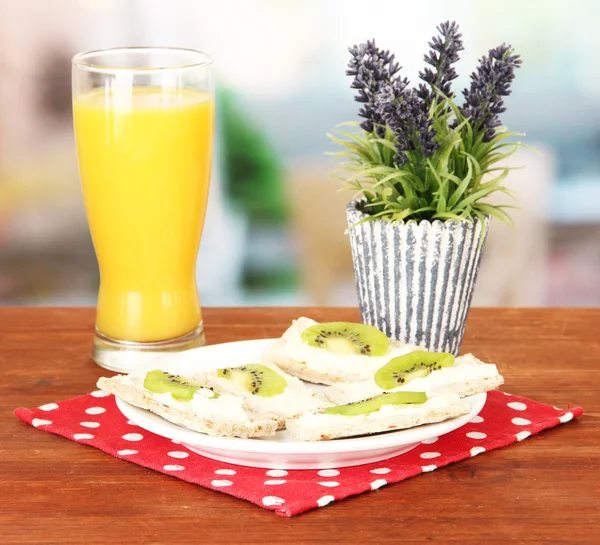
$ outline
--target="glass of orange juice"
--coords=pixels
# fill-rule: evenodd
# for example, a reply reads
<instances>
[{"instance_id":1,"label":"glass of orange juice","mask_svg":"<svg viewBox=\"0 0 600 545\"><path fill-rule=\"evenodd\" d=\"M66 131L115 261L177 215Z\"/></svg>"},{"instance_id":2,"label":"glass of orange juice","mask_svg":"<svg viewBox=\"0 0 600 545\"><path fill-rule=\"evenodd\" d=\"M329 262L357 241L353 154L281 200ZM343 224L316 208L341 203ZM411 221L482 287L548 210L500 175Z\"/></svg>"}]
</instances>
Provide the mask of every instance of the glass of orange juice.
<instances>
[{"instance_id":1,"label":"glass of orange juice","mask_svg":"<svg viewBox=\"0 0 600 545\"><path fill-rule=\"evenodd\" d=\"M118 372L129 372L142 362L162 352L183 350L204 344L203 326L195 276L196 261L206 209L210 177L214 126L214 90L210 57L198 51L172 48L120 48L78 54L73 59L73 103L75 132L80 173L87 216L100 271L93 358L99 365Z\"/></svg>"}]
</instances>

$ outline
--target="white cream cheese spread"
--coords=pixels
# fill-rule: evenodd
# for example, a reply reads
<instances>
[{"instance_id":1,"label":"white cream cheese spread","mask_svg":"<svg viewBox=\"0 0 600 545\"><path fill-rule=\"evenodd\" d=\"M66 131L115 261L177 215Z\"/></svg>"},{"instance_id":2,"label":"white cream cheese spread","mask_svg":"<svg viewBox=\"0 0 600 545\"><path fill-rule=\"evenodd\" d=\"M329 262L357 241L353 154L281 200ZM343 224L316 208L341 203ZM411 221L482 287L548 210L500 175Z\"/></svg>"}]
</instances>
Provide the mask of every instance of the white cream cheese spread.
<instances>
[{"instance_id":1,"label":"white cream cheese spread","mask_svg":"<svg viewBox=\"0 0 600 545\"><path fill-rule=\"evenodd\" d=\"M282 337L281 348L287 357L296 361L304 363L307 367L315 371L333 376L343 375L345 380L352 381L365 380L373 376L376 371L391 359L422 348L412 345L392 341L386 354L382 356L372 356L356 354L345 355L335 354L322 348L310 346L300 338L301 331L319 323L304 316L294 321Z\"/></svg>"},{"instance_id":2,"label":"white cream cheese spread","mask_svg":"<svg viewBox=\"0 0 600 545\"><path fill-rule=\"evenodd\" d=\"M495 377L499 375L496 365L483 363L471 354L467 354L456 358L453 366L434 371L422 378L415 378L406 384L387 391L395 392L400 391L413 391L426 392L429 397L434 396L449 390L454 385L462 385L469 381ZM372 375L368 380L359 382L340 384L328 388L327 397L337 403L345 403L367 398L380 394L384 391L376 385Z\"/></svg>"},{"instance_id":3,"label":"white cream cheese spread","mask_svg":"<svg viewBox=\"0 0 600 545\"><path fill-rule=\"evenodd\" d=\"M314 411L332 404L320 398L307 386L301 380L286 373L274 365L263 363L261 365L268 367L283 377L287 384L284 391L280 394L269 397L264 397L246 390L228 379L218 377L216 372L203 373L194 377L199 380L213 385L218 391L243 397L246 407L256 413L275 415L281 418L289 418L305 412Z\"/></svg>"},{"instance_id":4,"label":"white cream cheese spread","mask_svg":"<svg viewBox=\"0 0 600 545\"><path fill-rule=\"evenodd\" d=\"M344 426L348 421L359 422L373 422L393 416L425 417L434 410L444 409L452 406L465 404L465 414L467 411L468 402L461 400L457 394L444 393L430 398L425 403L419 404L393 405L385 405L378 410L365 415L356 415L350 416L335 414L326 414L322 413L310 414L305 414L301 416L302 426L307 428L312 427L319 428L323 426Z\"/></svg>"},{"instance_id":5,"label":"white cream cheese spread","mask_svg":"<svg viewBox=\"0 0 600 545\"><path fill-rule=\"evenodd\" d=\"M229 394L222 394L216 397L213 391L207 388L202 388L195 392L193 398L189 401L181 401L174 399L170 392L160 394L146 390L143 386L145 375L132 374L115 377L123 384L144 391L144 394L167 406L191 413L200 418L205 418L212 421L225 423L229 422L246 423L250 421L250 417L243 407L243 399Z\"/></svg>"}]
</instances>

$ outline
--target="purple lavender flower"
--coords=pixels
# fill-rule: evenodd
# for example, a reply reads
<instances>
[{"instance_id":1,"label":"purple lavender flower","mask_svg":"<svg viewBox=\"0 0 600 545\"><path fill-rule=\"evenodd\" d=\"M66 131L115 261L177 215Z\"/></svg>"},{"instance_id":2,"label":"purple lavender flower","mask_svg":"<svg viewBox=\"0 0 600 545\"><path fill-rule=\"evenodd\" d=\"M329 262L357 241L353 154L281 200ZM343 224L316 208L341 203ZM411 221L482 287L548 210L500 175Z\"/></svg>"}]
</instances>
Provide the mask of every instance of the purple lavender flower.
<instances>
[{"instance_id":1,"label":"purple lavender flower","mask_svg":"<svg viewBox=\"0 0 600 545\"><path fill-rule=\"evenodd\" d=\"M350 87L359 91L354 99L363 104L359 111L359 115L365 119L360 126L367 132L376 131L379 136L383 136L385 132L381 118L375 108L376 97L383 87L392 83L400 67L394 60L394 55L387 51L383 51L377 48L374 39L363 44L349 48L351 57L346 75L355 77Z\"/></svg>"},{"instance_id":2,"label":"purple lavender flower","mask_svg":"<svg viewBox=\"0 0 600 545\"><path fill-rule=\"evenodd\" d=\"M415 90L407 88L409 82L405 79L398 78L382 89L376 99L375 108L378 115L381 119L393 132L396 139L396 154L393 162L398 166L403 166L408 160L407 151L420 151L425 158L433 155L439 146L435 138L436 133L433 127L433 120L429 118L427 104L419 98Z\"/></svg>"},{"instance_id":3,"label":"purple lavender flower","mask_svg":"<svg viewBox=\"0 0 600 545\"><path fill-rule=\"evenodd\" d=\"M463 115L470 118L473 128L475 132L484 132L484 142L490 142L496 134L496 129L502 124L498 116L506 110L502 97L511 94L510 86L515 76L515 69L520 67L522 61L519 55L513 54L513 48L509 45L503 44L498 47L489 51L488 56L482 57L476 70L472 73L470 87L464 90L465 103L461 109Z\"/></svg>"},{"instance_id":4,"label":"purple lavender flower","mask_svg":"<svg viewBox=\"0 0 600 545\"><path fill-rule=\"evenodd\" d=\"M420 79L424 81L429 85L420 84L416 94L429 105L435 97L438 90L451 99L454 95L451 89L451 82L458 77L452 64L459 60L458 52L463 50L462 34L459 33L459 28L456 22L447 21L440 24L437 29L441 36L434 36L429 43L431 51L424 56L424 61L434 68L426 67L419 75Z\"/></svg>"}]
</instances>

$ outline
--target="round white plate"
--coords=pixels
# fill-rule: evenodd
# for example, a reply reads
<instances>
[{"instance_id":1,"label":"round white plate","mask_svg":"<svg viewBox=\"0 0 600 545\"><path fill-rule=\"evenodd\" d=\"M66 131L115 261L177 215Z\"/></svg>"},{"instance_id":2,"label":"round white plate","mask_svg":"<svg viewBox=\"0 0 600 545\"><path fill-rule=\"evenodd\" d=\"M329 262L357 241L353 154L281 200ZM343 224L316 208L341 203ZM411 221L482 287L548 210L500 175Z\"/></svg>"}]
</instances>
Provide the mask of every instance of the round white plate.
<instances>
[{"instance_id":1,"label":"round white plate","mask_svg":"<svg viewBox=\"0 0 600 545\"><path fill-rule=\"evenodd\" d=\"M469 414L439 423L374 435L327 441L305 442L293 440L285 430L267 438L249 439L214 437L180 427L150 412L133 406L117 398L117 407L128 419L144 429L172 440L178 441L195 453L217 460L244 466L275 469L319 469L344 467L381 461L407 452L423 441L448 433L464 425L480 412L486 402L486 394L482 393L467 398L473 408ZM275 339L266 339L213 345L162 357L143 365L149 370L158 368L183 375L225 366L238 365L260 361L261 354ZM317 392L325 387L306 383Z\"/></svg>"}]
</instances>

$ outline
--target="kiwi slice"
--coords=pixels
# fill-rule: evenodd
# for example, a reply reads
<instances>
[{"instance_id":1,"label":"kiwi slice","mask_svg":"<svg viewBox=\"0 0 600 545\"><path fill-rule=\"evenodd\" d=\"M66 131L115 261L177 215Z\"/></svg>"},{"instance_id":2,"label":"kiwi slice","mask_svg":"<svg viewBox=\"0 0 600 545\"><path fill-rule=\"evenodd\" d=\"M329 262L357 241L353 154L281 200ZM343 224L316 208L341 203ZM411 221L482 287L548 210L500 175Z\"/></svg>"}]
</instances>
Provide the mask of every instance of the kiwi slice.
<instances>
[{"instance_id":1,"label":"kiwi slice","mask_svg":"<svg viewBox=\"0 0 600 545\"><path fill-rule=\"evenodd\" d=\"M272 397L283 393L287 385L286 379L273 370L266 366L258 364L249 364L243 366L232 368L224 368L217 371L218 377L231 380L237 385L254 395L258 395L262 397Z\"/></svg>"},{"instance_id":2,"label":"kiwi slice","mask_svg":"<svg viewBox=\"0 0 600 545\"><path fill-rule=\"evenodd\" d=\"M420 404L425 403L428 399L426 393L422 392L395 392L391 393L386 393L364 400L343 405L329 407L324 410L325 414L348 416L353 416L366 415L377 411L386 405L397 405Z\"/></svg>"},{"instance_id":3,"label":"kiwi slice","mask_svg":"<svg viewBox=\"0 0 600 545\"><path fill-rule=\"evenodd\" d=\"M159 370L155 370L147 373L143 384L144 388L154 393L170 393L174 399L181 401L188 401L192 400L196 391L207 387L189 378ZM218 397L217 393L213 392L212 398Z\"/></svg>"},{"instance_id":4,"label":"kiwi slice","mask_svg":"<svg viewBox=\"0 0 600 545\"><path fill-rule=\"evenodd\" d=\"M387 352L389 345L389 340L386 335L374 326L364 324L341 322L319 323L302 331L300 335L302 340L312 346L322 348L336 354L345 355L355 354L373 356L382 356Z\"/></svg>"},{"instance_id":5,"label":"kiwi slice","mask_svg":"<svg viewBox=\"0 0 600 545\"><path fill-rule=\"evenodd\" d=\"M389 390L408 383L413 379L425 377L435 370L452 366L455 359L453 355L449 353L442 353L423 351L415 351L392 359L378 370L374 377L375 382L378 387L385 390Z\"/></svg>"}]
</instances>

